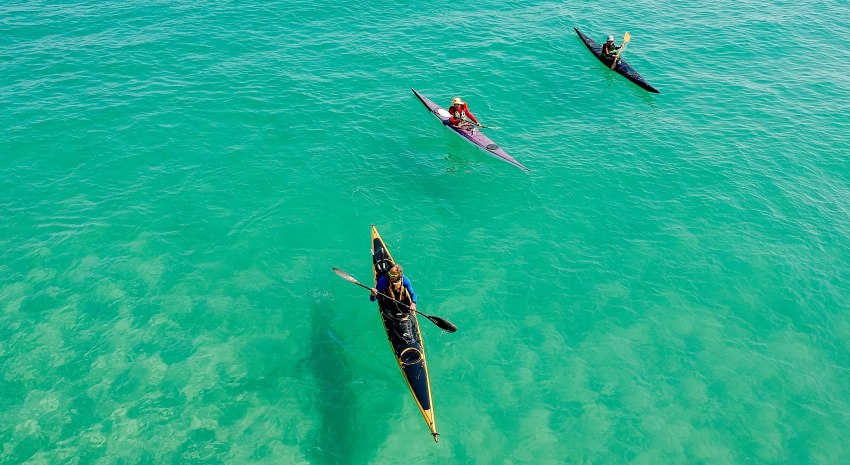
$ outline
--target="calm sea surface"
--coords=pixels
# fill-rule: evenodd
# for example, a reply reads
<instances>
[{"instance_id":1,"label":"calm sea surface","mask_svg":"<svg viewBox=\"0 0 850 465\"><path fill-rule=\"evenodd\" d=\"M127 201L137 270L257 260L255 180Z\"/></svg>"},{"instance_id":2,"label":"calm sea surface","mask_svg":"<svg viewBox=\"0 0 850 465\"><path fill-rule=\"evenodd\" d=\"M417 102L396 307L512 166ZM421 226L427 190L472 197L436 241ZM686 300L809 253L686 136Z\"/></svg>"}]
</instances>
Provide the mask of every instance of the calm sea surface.
<instances>
[{"instance_id":1,"label":"calm sea surface","mask_svg":"<svg viewBox=\"0 0 850 465\"><path fill-rule=\"evenodd\" d=\"M850 31L847 1L548 2L178 1L8 1L0 7L0 464L811 464L850 464L850 91L845 50ZM369 226L374 223L416 287L420 310L451 320L461 329L448 335L422 318L440 439L435 445L397 368L369 293L329 272L334 265L370 283ZM441 126L413 96L411 87L443 105L462 95L492 139L533 172L525 173L477 150ZM662 94L650 95L601 65L582 45L573 26L598 40L631 32L626 58Z\"/></svg>"}]
</instances>

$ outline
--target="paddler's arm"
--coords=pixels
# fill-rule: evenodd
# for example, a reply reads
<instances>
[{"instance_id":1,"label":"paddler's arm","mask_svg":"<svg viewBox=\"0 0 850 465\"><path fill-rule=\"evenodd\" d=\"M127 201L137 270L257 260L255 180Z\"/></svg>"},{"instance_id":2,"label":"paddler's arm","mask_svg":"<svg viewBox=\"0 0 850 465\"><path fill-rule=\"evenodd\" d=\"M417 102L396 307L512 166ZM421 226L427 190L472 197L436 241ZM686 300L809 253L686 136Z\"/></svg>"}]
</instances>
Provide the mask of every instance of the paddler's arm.
<instances>
[{"instance_id":1,"label":"paddler's arm","mask_svg":"<svg viewBox=\"0 0 850 465\"><path fill-rule=\"evenodd\" d=\"M416 311L416 304L417 298L414 290L410 281L407 277L403 275L403 284L409 292L412 304L410 306L411 311Z\"/></svg>"},{"instance_id":2,"label":"paddler's arm","mask_svg":"<svg viewBox=\"0 0 850 465\"><path fill-rule=\"evenodd\" d=\"M476 124L476 125L480 125L480 124L475 116L469 111L468 106L467 106L465 110L466 116Z\"/></svg>"},{"instance_id":3,"label":"paddler's arm","mask_svg":"<svg viewBox=\"0 0 850 465\"><path fill-rule=\"evenodd\" d=\"M377 297L377 292L379 291L383 292L387 290L388 286L388 282L386 276L382 276L378 281L375 288L371 288L371 292L370 299L371 301L375 301Z\"/></svg>"}]
</instances>

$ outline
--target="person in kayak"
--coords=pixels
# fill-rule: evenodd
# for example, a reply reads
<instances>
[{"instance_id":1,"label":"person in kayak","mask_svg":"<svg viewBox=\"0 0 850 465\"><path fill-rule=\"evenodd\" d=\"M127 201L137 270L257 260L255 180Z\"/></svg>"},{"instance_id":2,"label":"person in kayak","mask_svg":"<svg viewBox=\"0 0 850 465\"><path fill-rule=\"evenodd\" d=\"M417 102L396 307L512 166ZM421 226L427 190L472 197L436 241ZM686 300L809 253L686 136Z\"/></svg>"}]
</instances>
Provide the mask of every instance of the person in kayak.
<instances>
[{"instance_id":1,"label":"person in kayak","mask_svg":"<svg viewBox=\"0 0 850 465\"><path fill-rule=\"evenodd\" d=\"M408 305L411 313L416 310L416 294L409 279L403 273L401 265L395 264L390 269L387 276L381 276L378 280L375 288L371 288L370 301L376 301L378 292L385 294L396 300Z\"/></svg>"},{"instance_id":2,"label":"person in kayak","mask_svg":"<svg viewBox=\"0 0 850 465\"><path fill-rule=\"evenodd\" d=\"M455 97L452 101L448 111L450 115L449 124L454 127L459 127L470 121L477 125L481 125L470 111L467 104L459 97Z\"/></svg>"},{"instance_id":3,"label":"person in kayak","mask_svg":"<svg viewBox=\"0 0 850 465\"><path fill-rule=\"evenodd\" d=\"M608 60L613 60L617 53L617 52L621 47L616 45L614 40L614 36L609 35L606 42L602 45L602 49L601 53L602 57Z\"/></svg>"}]
</instances>

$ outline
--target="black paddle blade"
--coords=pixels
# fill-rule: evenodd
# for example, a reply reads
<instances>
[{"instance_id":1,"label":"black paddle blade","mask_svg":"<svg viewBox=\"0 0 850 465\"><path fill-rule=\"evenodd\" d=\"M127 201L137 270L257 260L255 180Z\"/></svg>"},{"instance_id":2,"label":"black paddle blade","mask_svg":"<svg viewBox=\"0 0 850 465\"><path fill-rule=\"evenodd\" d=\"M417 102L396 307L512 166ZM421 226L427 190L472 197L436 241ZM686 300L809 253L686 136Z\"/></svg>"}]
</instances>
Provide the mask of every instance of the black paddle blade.
<instances>
[{"instance_id":1,"label":"black paddle blade","mask_svg":"<svg viewBox=\"0 0 850 465\"><path fill-rule=\"evenodd\" d=\"M450 322L442 318L434 316L426 315L422 314L427 318L439 327L449 333L453 333L457 331L457 327Z\"/></svg>"}]
</instances>

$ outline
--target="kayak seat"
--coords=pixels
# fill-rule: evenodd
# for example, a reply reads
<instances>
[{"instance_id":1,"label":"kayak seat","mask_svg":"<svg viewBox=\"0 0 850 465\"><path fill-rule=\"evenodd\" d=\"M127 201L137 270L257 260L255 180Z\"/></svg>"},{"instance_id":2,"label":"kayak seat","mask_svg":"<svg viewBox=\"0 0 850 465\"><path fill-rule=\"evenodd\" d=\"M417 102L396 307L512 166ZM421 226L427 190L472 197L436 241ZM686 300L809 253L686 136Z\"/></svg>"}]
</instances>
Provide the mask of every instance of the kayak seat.
<instances>
[{"instance_id":1,"label":"kayak seat","mask_svg":"<svg viewBox=\"0 0 850 465\"><path fill-rule=\"evenodd\" d=\"M386 275L389 271L393 264L391 260L386 258L382 257L375 262L375 267L378 272L379 276Z\"/></svg>"},{"instance_id":2,"label":"kayak seat","mask_svg":"<svg viewBox=\"0 0 850 465\"><path fill-rule=\"evenodd\" d=\"M403 365L412 365L420 363L423 359L422 353L414 347L408 347L399 354L399 358Z\"/></svg>"}]
</instances>

